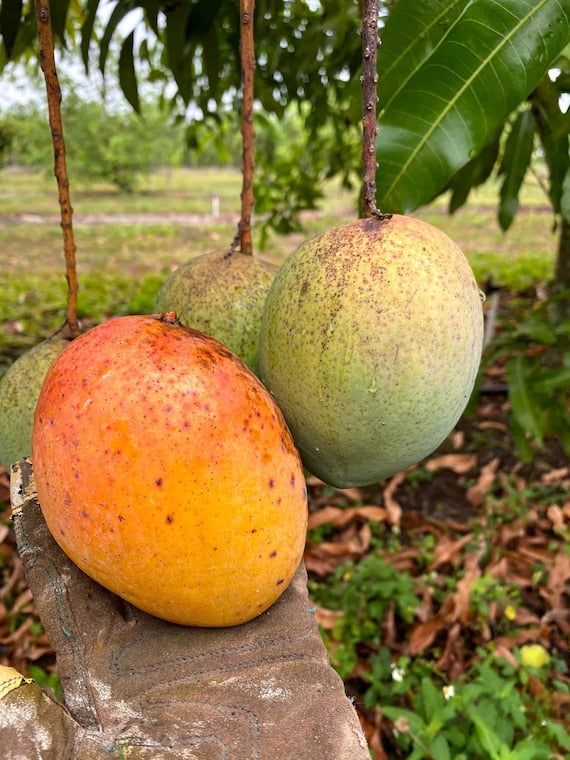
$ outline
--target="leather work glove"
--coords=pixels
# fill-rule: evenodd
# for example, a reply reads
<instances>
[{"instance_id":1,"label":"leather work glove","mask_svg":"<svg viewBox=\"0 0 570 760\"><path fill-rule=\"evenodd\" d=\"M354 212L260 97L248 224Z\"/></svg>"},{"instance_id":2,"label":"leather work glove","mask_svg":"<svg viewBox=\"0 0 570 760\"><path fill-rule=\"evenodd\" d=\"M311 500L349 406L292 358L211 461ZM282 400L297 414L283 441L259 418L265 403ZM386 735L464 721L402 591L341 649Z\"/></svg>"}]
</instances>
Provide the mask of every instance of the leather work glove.
<instances>
[{"instance_id":1,"label":"leather work glove","mask_svg":"<svg viewBox=\"0 0 570 760\"><path fill-rule=\"evenodd\" d=\"M191 628L166 622L138 610L97 584L76 567L59 548L48 531L38 503L29 459L13 466L11 487L13 515L17 541L28 583L49 640L55 649L65 704L59 704L36 684L10 668L0 669L0 755L3 760L95 760L113 758L120 760L164 760L363 760L370 757L355 710L345 695L342 681L329 665L326 651L309 607L305 571L302 565L288 589L270 609L251 622L231 628Z\"/></svg>"}]
</instances>

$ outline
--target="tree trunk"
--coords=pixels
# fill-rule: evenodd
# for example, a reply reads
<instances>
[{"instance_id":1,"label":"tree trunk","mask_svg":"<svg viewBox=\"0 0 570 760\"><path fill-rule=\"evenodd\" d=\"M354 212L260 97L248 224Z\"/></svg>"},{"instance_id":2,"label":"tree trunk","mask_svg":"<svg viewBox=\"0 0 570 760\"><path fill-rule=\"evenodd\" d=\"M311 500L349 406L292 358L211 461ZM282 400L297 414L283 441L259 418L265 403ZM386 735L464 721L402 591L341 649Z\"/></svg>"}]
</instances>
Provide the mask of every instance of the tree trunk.
<instances>
[{"instance_id":1,"label":"tree trunk","mask_svg":"<svg viewBox=\"0 0 570 760\"><path fill-rule=\"evenodd\" d=\"M560 231L557 256L554 279L554 293L557 294L566 291L566 295L556 302L555 311L555 320L559 322L570 319L570 222L562 216Z\"/></svg>"}]
</instances>

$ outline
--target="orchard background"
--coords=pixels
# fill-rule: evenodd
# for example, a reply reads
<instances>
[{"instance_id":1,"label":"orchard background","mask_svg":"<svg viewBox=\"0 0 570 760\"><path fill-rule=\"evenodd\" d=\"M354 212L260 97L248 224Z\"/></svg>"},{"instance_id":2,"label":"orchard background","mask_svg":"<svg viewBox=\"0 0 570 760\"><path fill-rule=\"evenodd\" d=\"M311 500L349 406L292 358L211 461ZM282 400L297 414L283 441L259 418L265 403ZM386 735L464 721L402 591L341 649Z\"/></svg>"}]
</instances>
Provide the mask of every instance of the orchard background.
<instances>
[{"instance_id":1,"label":"orchard background","mask_svg":"<svg viewBox=\"0 0 570 760\"><path fill-rule=\"evenodd\" d=\"M498 304L497 319L486 346L480 377L467 412L446 442L428 460L370 488L335 490L310 477L310 525L306 553L312 599L331 658L355 701L374 757L569 758L570 736L565 717L570 700L569 641L570 383L569 124L568 1L401 0L380 6L378 204L382 210L415 213L446 231L467 254L482 289L488 290L487 318ZM188 257L229 243L238 217L240 178L238 8L234 2L203 3L59 2L50 3L58 44L80 284L79 313L84 328L116 314L148 312L165 275ZM356 2L258 2L256 6L256 170L254 234L256 254L280 263L306 236L358 215L361 133L359 6ZM3 297L0 303L0 370L61 325L65 298L52 151L37 71L37 46L33 6L2 0L1 86L25 75L27 98L0 110L1 192L0 245ZM24 582L9 520L6 474L2 474L0 658L57 690L57 665ZM79 87L84 70L89 65L91 89Z\"/></svg>"}]
</instances>

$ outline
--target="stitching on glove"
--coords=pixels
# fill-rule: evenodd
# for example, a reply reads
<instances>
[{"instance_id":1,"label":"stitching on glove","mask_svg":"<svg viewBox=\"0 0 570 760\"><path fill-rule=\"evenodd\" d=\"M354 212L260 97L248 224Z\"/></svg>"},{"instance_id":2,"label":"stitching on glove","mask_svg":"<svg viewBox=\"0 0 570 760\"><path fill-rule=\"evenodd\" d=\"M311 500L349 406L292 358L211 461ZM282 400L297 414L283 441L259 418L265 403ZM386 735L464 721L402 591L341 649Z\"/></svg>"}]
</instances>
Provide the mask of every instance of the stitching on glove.
<instances>
[{"instance_id":1,"label":"stitching on glove","mask_svg":"<svg viewBox=\"0 0 570 760\"><path fill-rule=\"evenodd\" d=\"M288 646L298 641L311 638L309 633L301 637L295 637L290 634L277 637L273 637L237 646L231 646L216 648L204 653L194 654L186 654L175 657L168 656L165 660L156 659L146 664L137 663L133 665L121 664L121 660L133 645L132 641L116 648L111 654L109 661L109 670L114 676L121 677L144 673L164 672L165 667L172 668L188 663L197 663L215 659L223 659L229 663L225 666L205 667L193 671L192 676L198 676L204 673L225 672L229 669L250 668L262 664L284 661L314 659L309 655L296 653L292 655L287 655L280 652L276 655L260 659L256 657L255 661L249 662L236 662L235 657L240 654L252 654L257 655L257 651L263 651L270 647L281 648L284 644ZM145 638L141 636L140 642L145 644ZM160 642L156 640L156 648L160 648Z\"/></svg>"},{"instance_id":2,"label":"stitching on glove","mask_svg":"<svg viewBox=\"0 0 570 760\"><path fill-rule=\"evenodd\" d=\"M218 704L212 704L191 701L186 703L196 721L196 710L206 712L203 722L207 733L202 734L195 733L176 737L165 736L141 737L135 735L127 736L121 736L118 740L117 747L188 747L194 749L204 745L218 746L222 751L222 757L230 757L232 746L238 744L241 760L259 760L260 756L259 740L260 736L259 720L255 713L238 705ZM225 738L220 731L220 724L215 715L211 717L212 710L221 714L228 734ZM177 704L177 700L162 700L153 703L158 706L167 707ZM244 728L247 735L247 741L239 741L240 725ZM217 726L214 732L212 726ZM236 727L236 718L238 723Z\"/></svg>"}]
</instances>

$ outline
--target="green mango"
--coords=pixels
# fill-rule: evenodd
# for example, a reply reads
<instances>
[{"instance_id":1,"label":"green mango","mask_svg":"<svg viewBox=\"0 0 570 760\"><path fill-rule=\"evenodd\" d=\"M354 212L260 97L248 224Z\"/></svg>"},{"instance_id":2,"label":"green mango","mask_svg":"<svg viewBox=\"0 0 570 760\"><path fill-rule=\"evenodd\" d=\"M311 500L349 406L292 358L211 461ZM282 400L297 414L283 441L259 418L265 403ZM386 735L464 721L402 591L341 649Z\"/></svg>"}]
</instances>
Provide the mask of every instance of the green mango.
<instances>
[{"instance_id":1,"label":"green mango","mask_svg":"<svg viewBox=\"0 0 570 760\"><path fill-rule=\"evenodd\" d=\"M12 464L24 457L32 455L31 440L34 414L41 387L47 371L55 359L69 343L69 339L56 335L43 341L21 355L9 368L0 381L0 462L8 472Z\"/></svg>"},{"instance_id":2,"label":"green mango","mask_svg":"<svg viewBox=\"0 0 570 760\"><path fill-rule=\"evenodd\" d=\"M482 297L469 264L461 250L442 231L413 217L394 215L386 218L370 217L330 229L307 241L288 257L274 280L265 304L260 333L260 376L279 404L307 469L322 480L338 487L362 486L377 482L418 462L437 448L457 423L469 399L480 363L483 337Z\"/></svg>"},{"instance_id":3,"label":"green mango","mask_svg":"<svg viewBox=\"0 0 570 760\"><path fill-rule=\"evenodd\" d=\"M236 252L229 255L223 251L214 251L194 258L180 265L167 279L158 293L155 303L155 310L159 313L174 311L182 324L210 335L231 349L254 373L258 374L258 349L259 329L264 302L278 267L253 256Z\"/></svg>"}]
</instances>

